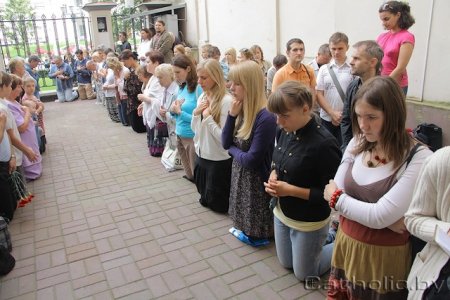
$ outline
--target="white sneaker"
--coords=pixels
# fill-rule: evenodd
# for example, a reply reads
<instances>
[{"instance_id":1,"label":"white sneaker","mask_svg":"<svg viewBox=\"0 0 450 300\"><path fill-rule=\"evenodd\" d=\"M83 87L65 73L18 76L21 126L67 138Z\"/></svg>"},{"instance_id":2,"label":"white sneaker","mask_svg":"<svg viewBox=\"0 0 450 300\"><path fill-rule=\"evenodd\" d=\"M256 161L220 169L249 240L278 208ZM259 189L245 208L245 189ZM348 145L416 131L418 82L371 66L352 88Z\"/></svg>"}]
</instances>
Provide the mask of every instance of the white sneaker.
<instances>
[{"instance_id":1,"label":"white sneaker","mask_svg":"<svg viewBox=\"0 0 450 300\"><path fill-rule=\"evenodd\" d=\"M58 100L53 101L56 103L62 103L63 101L56 99Z\"/></svg>"}]
</instances>

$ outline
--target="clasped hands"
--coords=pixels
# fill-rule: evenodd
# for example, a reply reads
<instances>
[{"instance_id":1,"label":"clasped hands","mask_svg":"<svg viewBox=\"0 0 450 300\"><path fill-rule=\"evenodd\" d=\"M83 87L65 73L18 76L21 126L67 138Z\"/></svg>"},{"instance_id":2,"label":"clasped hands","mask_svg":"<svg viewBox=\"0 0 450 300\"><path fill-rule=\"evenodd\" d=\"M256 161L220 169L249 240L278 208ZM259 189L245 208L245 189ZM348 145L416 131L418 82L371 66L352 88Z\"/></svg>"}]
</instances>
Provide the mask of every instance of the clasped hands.
<instances>
[{"instance_id":1,"label":"clasped hands","mask_svg":"<svg viewBox=\"0 0 450 300\"><path fill-rule=\"evenodd\" d=\"M290 194L290 187L291 185L286 182L277 180L277 175L275 170L274 169L271 173L267 182L264 182L265 190L267 193L273 197L280 197L289 196ZM231 115L231 111L230 109L230 113Z\"/></svg>"},{"instance_id":2,"label":"clasped hands","mask_svg":"<svg viewBox=\"0 0 450 300\"><path fill-rule=\"evenodd\" d=\"M203 97L200 103L194 111L194 115L197 116L201 114L202 114L203 118L205 118L209 116L210 114L210 105L209 100L207 97Z\"/></svg>"},{"instance_id":3,"label":"clasped hands","mask_svg":"<svg viewBox=\"0 0 450 300\"><path fill-rule=\"evenodd\" d=\"M181 113L181 106L184 102L186 100L182 99L178 99L174 101L170 108L170 112L174 113L172 114L180 115Z\"/></svg>"}]
</instances>

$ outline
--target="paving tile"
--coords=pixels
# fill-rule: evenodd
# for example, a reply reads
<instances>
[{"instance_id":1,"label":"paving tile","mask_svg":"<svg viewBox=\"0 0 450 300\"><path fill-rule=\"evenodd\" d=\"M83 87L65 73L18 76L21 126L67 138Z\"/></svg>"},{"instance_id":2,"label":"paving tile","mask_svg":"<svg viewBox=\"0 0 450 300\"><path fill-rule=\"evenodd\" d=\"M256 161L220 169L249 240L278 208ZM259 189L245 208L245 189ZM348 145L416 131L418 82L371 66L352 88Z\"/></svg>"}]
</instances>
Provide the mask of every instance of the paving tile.
<instances>
[{"instance_id":1,"label":"paving tile","mask_svg":"<svg viewBox=\"0 0 450 300\"><path fill-rule=\"evenodd\" d=\"M149 157L145 145L145 137L109 120L103 106L94 105L92 101L78 101L65 105L46 103L46 117L48 141L48 151L43 155L44 175L39 179L29 183L28 187L36 196L34 202L18 211L10 227L14 247L13 254L16 258L16 268L0 280L0 299L90 299L252 299L319 299L325 297L324 291L305 290L290 270L284 268L278 263L274 242L264 248L254 248L243 244L227 232L233 223L227 215L217 214L198 204L198 194L194 185L181 178L183 171L170 173L165 171L158 158Z\"/></svg>"},{"instance_id":2,"label":"paving tile","mask_svg":"<svg viewBox=\"0 0 450 300\"><path fill-rule=\"evenodd\" d=\"M78 299L83 298L88 296L92 296L101 292L103 292L109 289L109 287L105 280L94 284L82 287L78 289L74 290L74 292L76 299Z\"/></svg>"},{"instance_id":3,"label":"paving tile","mask_svg":"<svg viewBox=\"0 0 450 300\"><path fill-rule=\"evenodd\" d=\"M199 284L192 286L189 289L192 293L193 294L195 299L217 299L212 292L205 283L199 283Z\"/></svg>"},{"instance_id":4,"label":"paving tile","mask_svg":"<svg viewBox=\"0 0 450 300\"><path fill-rule=\"evenodd\" d=\"M118 298L133 294L137 292L143 291L148 289L146 282L144 280L140 280L140 281L133 282L117 288L113 288L112 291L115 298ZM147 298L151 300L152 297Z\"/></svg>"},{"instance_id":5,"label":"paving tile","mask_svg":"<svg viewBox=\"0 0 450 300\"><path fill-rule=\"evenodd\" d=\"M248 290L250 290L262 284L263 284L263 282L257 275L253 275L253 276L242 279L231 284L230 283L230 287L236 294L242 293Z\"/></svg>"},{"instance_id":6,"label":"paving tile","mask_svg":"<svg viewBox=\"0 0 450 300\"><path fill-rule=\"evenodd\" d=\"M162 300L171 300L175 299L179 300L190 299L195 299L193 294L188 288L184 288L184 289L173 292L168 295L160 297L159 299Z\"/></svg>"},{"instance_id":7,"label":"paving tile","mask_svg":"<svg viewBox=\"0 0 450 300\"><path fill-rule=\"evenodd\" d=\"M158 297L169 294L171 291L167 285L166 284L166 283L160 275L157 275L146 279L147 284L150 289L151 292L154 297Z\"/></svg>"}]
</instances>

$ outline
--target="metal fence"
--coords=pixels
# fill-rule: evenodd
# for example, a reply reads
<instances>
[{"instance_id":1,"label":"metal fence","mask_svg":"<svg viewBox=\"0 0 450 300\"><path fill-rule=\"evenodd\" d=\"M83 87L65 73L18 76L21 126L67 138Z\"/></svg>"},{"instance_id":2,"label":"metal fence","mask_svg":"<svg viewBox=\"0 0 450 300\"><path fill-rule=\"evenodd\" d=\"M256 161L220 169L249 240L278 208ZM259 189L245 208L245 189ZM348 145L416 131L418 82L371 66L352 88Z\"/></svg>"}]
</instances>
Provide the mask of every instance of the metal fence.
<instances>
[{"instance_id":1,"label":"metal fence","mask_svg":"<svg viewBox=\"0 0 450 300\"><path fill-rule=\"evenodd\" d=\"M52 55L63 56L69 54L73 54L76 49L83 49L90 50L92 45L89 22L89 18L73 14L59 17L53 15L48 19L44 14L39 18L33 15L30 19L19 16L6 20L0 14L0 48L6 68L10 59L18 56L25 58L31 55L37 55L41 58L42 62L38 68L38 71L41 77L47 75ZM53 81L47 78L43 77L43 83L45 86L49 84L52 85Z\"/></svg>"},{"instance_id":2,"label":"metal fence","mask_svg":"<svg viewBox=\"0 0 450 300\"><path fill-rule=\"evenodd\" d=\"M144 16L136 18L132 18L130 19L128 15L113 14L112 17L113 30L113 34L114 40L118 39L119 32L126 32L128 37L128 41L132 46L132 48L135 52L137 49L137 47L140 43L140 38L139 34L141 29L149 26L148 17Z\"/></svg>"}]
</instances>

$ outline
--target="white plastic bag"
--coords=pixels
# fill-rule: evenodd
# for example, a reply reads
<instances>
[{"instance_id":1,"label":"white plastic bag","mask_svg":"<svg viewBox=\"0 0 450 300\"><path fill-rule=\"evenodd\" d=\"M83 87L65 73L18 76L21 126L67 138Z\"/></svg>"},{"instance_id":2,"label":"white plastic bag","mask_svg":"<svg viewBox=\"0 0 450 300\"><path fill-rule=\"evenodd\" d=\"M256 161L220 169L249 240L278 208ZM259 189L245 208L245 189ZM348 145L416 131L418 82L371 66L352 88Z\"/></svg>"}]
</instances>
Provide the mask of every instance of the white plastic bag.
<instances>
[{"instance_id":1,"label":"white plastic bag","mask_svg":"<svg viewBox=\"0 0 450 300\"><path fill-rule=\"evenodd\" d=\"M161 157L161 161L163 165L168 172L171 172L176 170L183 169L180 156L179 157L178 151L176 145L176 138L175 136L169 136L169 137L166 142L164 150ZM174 133L169 134L173 135Z\"/></svg>"}]
</instances>

